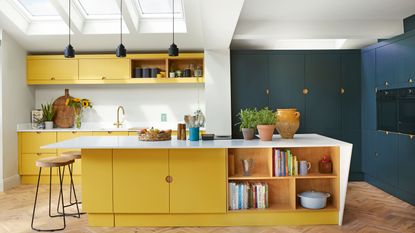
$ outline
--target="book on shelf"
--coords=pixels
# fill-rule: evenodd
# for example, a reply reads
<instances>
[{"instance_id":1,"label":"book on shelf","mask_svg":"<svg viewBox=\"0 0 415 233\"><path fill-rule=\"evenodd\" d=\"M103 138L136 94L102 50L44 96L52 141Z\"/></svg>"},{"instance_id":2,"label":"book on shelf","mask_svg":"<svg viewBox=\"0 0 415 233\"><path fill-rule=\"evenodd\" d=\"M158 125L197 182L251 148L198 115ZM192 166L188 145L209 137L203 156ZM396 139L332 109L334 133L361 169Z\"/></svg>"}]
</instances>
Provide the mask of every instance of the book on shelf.
<instances>
[{"instance_id":1,"label":"book on shelf","mask_svg":"<svg viewBox=\"0 0 415 233\"><path fill-rule=\"evenodd\" d=\"M288 150L274 149L273 156L273 172L274 176L279 176L277 177L286 176L297 176L298 174L298 160L296 156L292 154L290 150Z\"/></svg>"},{"instance_id":2,"label":"book on shelf","mask_svg":"<svg viewBox=\"0 0 415 233\"><path fill-rule=\"evenodd\" d=\"M267 183L257 182L253 183L245 182L230 182L229 185L229 202L228 200L230 210L235 210L255 208L261 209L262 208L269 208L268 194L269 192Z\"/></svg>"}]
</instances>

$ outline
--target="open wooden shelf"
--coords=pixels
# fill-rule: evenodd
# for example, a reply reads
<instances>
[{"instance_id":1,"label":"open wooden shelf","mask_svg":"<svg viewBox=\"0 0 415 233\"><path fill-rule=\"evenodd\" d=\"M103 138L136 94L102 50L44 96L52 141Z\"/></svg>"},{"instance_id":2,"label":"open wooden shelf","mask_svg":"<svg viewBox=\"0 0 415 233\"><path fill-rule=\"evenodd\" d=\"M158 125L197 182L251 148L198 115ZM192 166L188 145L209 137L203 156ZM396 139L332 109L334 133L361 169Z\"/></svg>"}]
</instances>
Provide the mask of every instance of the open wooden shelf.
<instances>
[{"instance_id":1,"label":"open wooden shelf","mask_svg":"<svg viewBox=\"0 0 415 233\"><path fill-rule=\"evenodd\" d=\"M269 204L271 205L267 208L258 209L258 208L243 209L239 210L228 210L228 213L239 213L256 212L254 213L261 212L282 212L293 211L294 209L287 203L283 203L279 204Z\"/></svg>"},{"instance_id":2,"label":"open wooden shelf","mask_svg":"<svg viewBox=\"0 0 415 233\"><path fill-rule=\"evenodd\" d=\"M309 173L308 175L304 176L293 176L297 179L313 179L317 178L322 179L332 179L337 178L337 175L333 174L314 173Z\"/></svg>"},{"instance_id":3,"label":"open wooden shelf","mask_svg":"<svg viewBox=\"0 0 415 233\"><path fill-rule=\"evenodd\" d=\"M331 203L327 203L326 207L321 209L308 209L303 207L302 208L300 204L297 205L296 210L297 211L302 211L306 212L311 211L315 212L316 211L330 211L337 210L337 208Z\"/></svg>"},{"instance_id":4,"label":"open wooden shelf","mask_svg":"<svg viewBox=\"0 0 415 233\"><path fill-rule=\"evenodd\" d=\"M292 179L296 178L294 176L278 177L274 177L250 176L234 176L232 177L228 177L228 180L238 181L238 180L242 181L257 180L271 180L288 179Z\"/></svg>"}]
</instances>

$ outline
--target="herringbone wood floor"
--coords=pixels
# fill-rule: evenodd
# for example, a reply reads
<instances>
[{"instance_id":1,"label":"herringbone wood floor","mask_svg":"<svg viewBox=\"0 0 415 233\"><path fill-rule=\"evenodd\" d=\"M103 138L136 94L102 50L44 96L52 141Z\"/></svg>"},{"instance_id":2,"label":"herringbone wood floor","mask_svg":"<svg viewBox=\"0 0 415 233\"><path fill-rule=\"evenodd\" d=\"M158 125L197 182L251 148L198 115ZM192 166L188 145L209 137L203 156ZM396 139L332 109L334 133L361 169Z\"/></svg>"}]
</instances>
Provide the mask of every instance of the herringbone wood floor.
<instances>
[{"instance_id":1,"label":"herringbone wood floor","mask_svg":"<svg viewBox=\"0 0 415 233\"><path fill-rule=\"evenodd\" d=\"M120 227L116 228L88 227L86 216L84 216L79 219L68 217L66 232L80 232L87 233L116 232L135 233L148 232L179 233L187 232L196 233L202 232L217 233L247 233L256 232L261 233L282 232L295 233L304 232L313 233L360 232L415 232L415 207L387 194L380 190L364 182L350 182L348 188L348 192L343 226L287 226L265 227L196 227L174 228L128 228ZM29 185L23 185L1 194L0 192L0 232L3 233L9 232L13 233L26 232L31 232L30 225L31 216L33 205L35 186ZM48 191L47 186L41 186L40 191L40 200L38 206L37 214L45 216L47 213L47 195ZM40 227L50 226L51 220L47 217L42 217L37 220ZM52 220L57 224L61 223L56 220Z\"/></svg>"}]
</instances>

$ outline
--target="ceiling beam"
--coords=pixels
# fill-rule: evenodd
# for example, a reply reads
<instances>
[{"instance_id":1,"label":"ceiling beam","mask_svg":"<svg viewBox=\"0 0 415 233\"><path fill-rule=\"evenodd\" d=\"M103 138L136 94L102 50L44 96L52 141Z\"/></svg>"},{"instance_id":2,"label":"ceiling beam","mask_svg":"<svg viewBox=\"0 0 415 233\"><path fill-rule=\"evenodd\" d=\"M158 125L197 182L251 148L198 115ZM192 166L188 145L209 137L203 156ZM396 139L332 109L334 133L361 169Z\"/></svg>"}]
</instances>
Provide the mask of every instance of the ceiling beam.
<instances>
[{"instance_id":1,"label":"ceiling beam","mask_svg":"<svg viewBox=\"0 0 415 233\"><path fill-rule=\"evenodd\" d=\"M81 34L83 30L85 19L81 13L77 8L72 1L71 12L71 31L75 34ZM69 25L69 19L68 1L70 0L49 0L51 3L55 8L61 17L64 22L68 25Z\"/></svg>"},{"instance_id":2,"label":"ceiling beam","mask_svg":"<svg viewBox=\"0 0 415 233\"><path fill-rule=\"evenodd\" d=\"M122 0L123 2L123 19L128 28L130 34L134 34L138 33L139 25L140 20L138 11L133 0ZM120 5L121 1L120 0L116 0L116 3L120 9Z\"/></svg>"}]
</instances>

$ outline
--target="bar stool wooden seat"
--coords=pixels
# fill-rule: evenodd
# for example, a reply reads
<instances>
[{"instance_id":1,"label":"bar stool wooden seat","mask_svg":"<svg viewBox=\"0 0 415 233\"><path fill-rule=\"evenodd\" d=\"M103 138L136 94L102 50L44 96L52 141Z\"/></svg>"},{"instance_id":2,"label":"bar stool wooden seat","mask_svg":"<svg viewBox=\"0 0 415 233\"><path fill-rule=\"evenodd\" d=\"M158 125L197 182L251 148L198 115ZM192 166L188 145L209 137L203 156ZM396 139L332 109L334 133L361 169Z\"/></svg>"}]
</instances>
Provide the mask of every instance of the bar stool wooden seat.
<instances>
[{"instance_id":1,"label":"bar stool wooden seat","mask_svg":"<svg viewBox=\"0 0 415 233\"><path fill-rule=\"evenodd\" d=\"M72 160L81 159L81 152L79 151L65 151L67 152L62 152L60 155L61 158L65 158L69 160ZM74 203L72 200L72 193L76 198L76 193L75 188L72 177L71 179L70 186L70 195L69 204L63 206L65 207L74 206L72 205L79 204L77 205L82 204L82 202L77 200ZM78 213L74 213L66 214L68 216L73 215L71 216L75 215L79 217L79 214L86 214L84 213L79 213L79 210ZM73 164L70 164L68 167L71 174L73 173ZM62 213L60 212L59 211L59 201L58 204L57 209L58 213ZM65 171L66 170L63 170L63 175Z\"/></svg>"},{"instance_id":2,"label":"bar stool wooden seat","mask_svg":"<svg viewBox=\"0 0 415 233\"><path fill-rule=\"evenodd\" d=\"M49 232L54 231L58 231L62 230L66 228L65 210L62 207L62 214L52 215L51 210L51 203L52 181L52 168L58 168L59 182L60 187L59 192L59 196L58 203L60 202L63 207L64 199L62 189L63 178L63 174L60 169L68 165L68 167L74 163L74 159L70 159L63 157L50 157L46 158L40 159L36 161L36 166L39 167L39 172L34 203L32 215L31 226L32 229L38 231L45 231ZM59 228L51 229L39 229L34 227L34 220L36 208L39 187L42 170L42 168L49 168L49 217L62 217L63 221L63 227ZM71 182L72 180L72 173L71 175ZM79 208L78 213L79 215ZM75 198L76 200L76 195ZM78 209L78 204L77 207Z\"/></svg>"}]
</instances>

